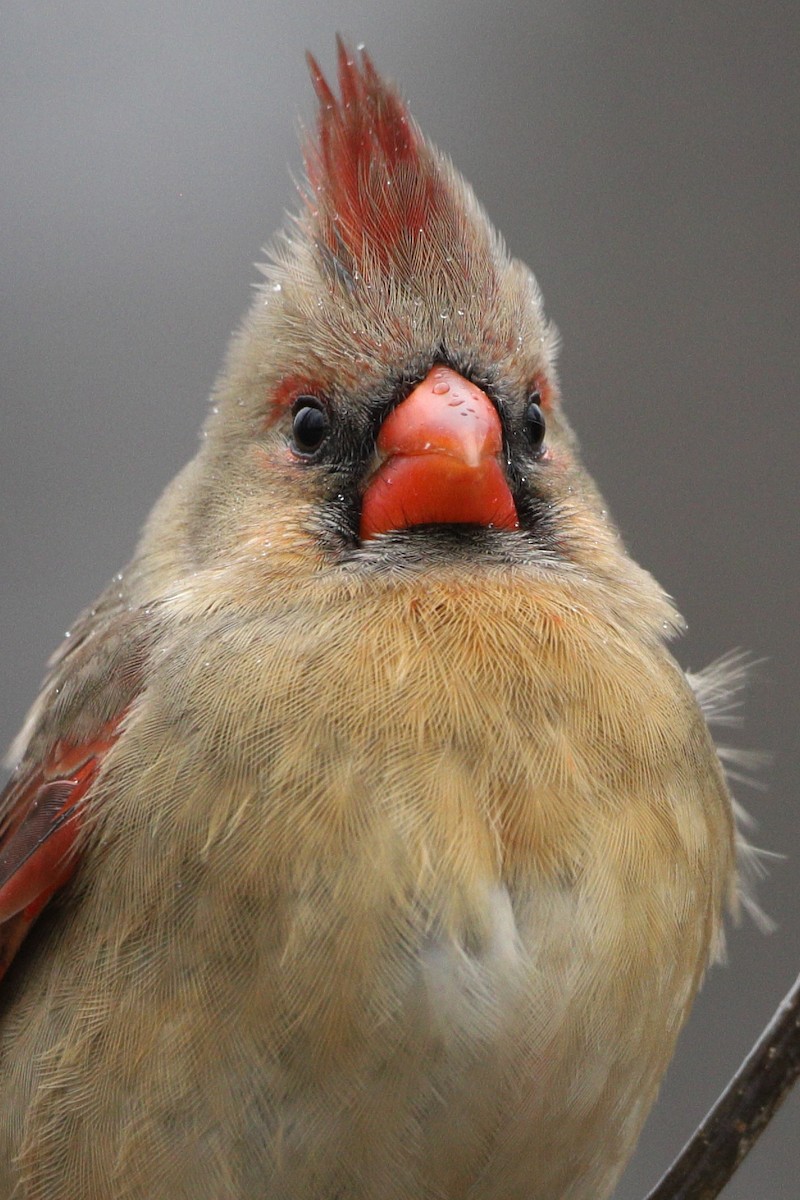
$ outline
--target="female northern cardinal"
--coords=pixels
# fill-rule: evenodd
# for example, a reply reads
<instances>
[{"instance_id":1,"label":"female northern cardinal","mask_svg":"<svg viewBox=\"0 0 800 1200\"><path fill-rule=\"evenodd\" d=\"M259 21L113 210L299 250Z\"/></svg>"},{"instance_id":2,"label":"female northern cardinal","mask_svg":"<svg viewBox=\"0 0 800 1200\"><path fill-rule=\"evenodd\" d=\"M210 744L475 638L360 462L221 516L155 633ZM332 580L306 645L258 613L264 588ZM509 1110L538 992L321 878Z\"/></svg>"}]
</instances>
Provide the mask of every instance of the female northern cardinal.
<instances>
[{"instance_id":1,"label":"female northern cardinal","mask_svg":"<svg viewBox=\"0 0 800 1200\"><path fill-rule=\"evenodd\" d=\"M0 869L0 955L6 968L41 909L52 900L4 981L0 1050L0 1193L30 1200L238 1200L597 1200L608 1195L632 1149L720 932L721 910L736 890L731 802L696 694L664 646L681 621L662 589L629 558L586 471L559 403L552 335L531 272L508 256L466 183L427 141L365 54L356 62L340 44L339 99L310 61L320 106L316 139L307 146L306 208L279 244L217 388L199 453L159 500L130 565L73 628L18 741L19 763L4 795Z\"/></svg>"}]
</instances>

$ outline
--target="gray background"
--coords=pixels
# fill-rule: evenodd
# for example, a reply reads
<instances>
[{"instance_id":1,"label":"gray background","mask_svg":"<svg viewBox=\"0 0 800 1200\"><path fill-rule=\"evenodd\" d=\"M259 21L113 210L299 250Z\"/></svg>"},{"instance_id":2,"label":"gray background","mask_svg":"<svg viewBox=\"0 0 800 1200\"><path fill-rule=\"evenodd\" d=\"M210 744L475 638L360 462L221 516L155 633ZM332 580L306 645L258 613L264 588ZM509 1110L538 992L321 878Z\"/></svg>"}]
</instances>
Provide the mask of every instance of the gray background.
<instances>
[{"instance_id":1,"label":"gray background","mask_svg":"<svg viewBox=\"0 0 800 1200\"><path fill-rule=\"evenodd\" d=\"M797 0L756 4L449 0L416 7L390 0L275 3L221 0L122 3L6 1L0 21L2 112L2 558L0 743L8 743L37 687L45 659L74 615L127 559L143 518L159 490L192 452L208 391L230 332L248 303L253 261L296 197L286 167L298 171L297 115L313 112L302 51L310 46L330 71L335 30L367 43L379 67L399 81L423 127L470 179L515 253L533 265L563 336L562 387L587 457L634 552L676 596L692 630L677 652L692 667L739 645L766 660L754 675L739 741L772 754L765 792L743 795L759 823L757 841L788 856L772 865L759 897L779 928L766 938L748 920L731 937L730 964L708 980L641 1146L617 1196L635 1200L653 1183L743 1055L800 965L799 832L796 797L797 550L798 52ZM726 1194L732 1200L769 1200L800 1195L800 1093L791 1100Z\"/></svg>"}]
</instances>

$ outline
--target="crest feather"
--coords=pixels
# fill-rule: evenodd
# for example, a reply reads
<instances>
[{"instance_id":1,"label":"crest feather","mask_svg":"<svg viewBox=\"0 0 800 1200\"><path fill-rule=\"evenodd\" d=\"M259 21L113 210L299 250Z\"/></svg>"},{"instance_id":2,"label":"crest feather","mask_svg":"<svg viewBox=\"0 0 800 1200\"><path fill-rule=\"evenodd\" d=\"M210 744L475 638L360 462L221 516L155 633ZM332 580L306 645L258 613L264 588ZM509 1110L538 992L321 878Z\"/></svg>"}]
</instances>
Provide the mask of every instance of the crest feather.
<instances>
[{"instance_id":1,"label":"crest feather","mask_svg":"<svg viewBox=\"0 0 800 1200\"><path fill-rule=\"evenodd\" d=\"M337 37L339 98L335 95L312 54L307 57L319 104L316 140L308 139L304 148L306 170L310 187L309 206L315 240L352 273L367 263L400 263L431 224L449 216L453 201L438 160L397 92L379 75L366 51L361 50L357 59Z\"/></svg>"}]
</instances>

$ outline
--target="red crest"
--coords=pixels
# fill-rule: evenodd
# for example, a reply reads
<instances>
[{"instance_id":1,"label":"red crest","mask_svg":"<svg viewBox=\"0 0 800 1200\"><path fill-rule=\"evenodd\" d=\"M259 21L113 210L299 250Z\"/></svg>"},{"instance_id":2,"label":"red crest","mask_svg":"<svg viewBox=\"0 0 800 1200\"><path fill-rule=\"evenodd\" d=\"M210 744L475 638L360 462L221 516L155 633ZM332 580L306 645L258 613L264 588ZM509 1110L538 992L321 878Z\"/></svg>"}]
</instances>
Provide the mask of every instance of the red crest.
<instances>
[{"instance_id":1,"label":"red crest","mask_svg":"<svg viewBox=\"0 0 800 1200\"><path fill-rule=\"evenodd\" d=\"M398 94L381 78L364 50L356 60L341 40L337 38L340 99L335 96L313 56L307 55L318 100L317 141L309 140L305 147L305 162L311 193L309 201L315 236L350 274L371 262L400 265L408 250L433 220L449 209L451 201L436 158Z\"/></svg>"}]
</instances>

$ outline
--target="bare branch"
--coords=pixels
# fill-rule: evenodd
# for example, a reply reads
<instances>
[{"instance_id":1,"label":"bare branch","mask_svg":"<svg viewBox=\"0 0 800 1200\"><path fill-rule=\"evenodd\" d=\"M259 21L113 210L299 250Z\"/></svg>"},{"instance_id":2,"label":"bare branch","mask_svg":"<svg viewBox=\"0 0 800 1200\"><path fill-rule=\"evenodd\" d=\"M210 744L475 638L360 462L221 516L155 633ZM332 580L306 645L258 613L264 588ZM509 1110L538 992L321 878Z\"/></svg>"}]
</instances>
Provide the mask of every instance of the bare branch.
<instances>
[{"instance_id":1,"label":"bare branch","mask_svg":"<svg viewBox=\"0 0 800 1200\"><path fill-rule=\"evenodd\" d=\"M648 1195L645 1200L714 1200L733 1175L777 1110L800 1073L800 976L795 983L750 1053L695 1133L662 1179Z\"/></svg>"}]
</instances>

